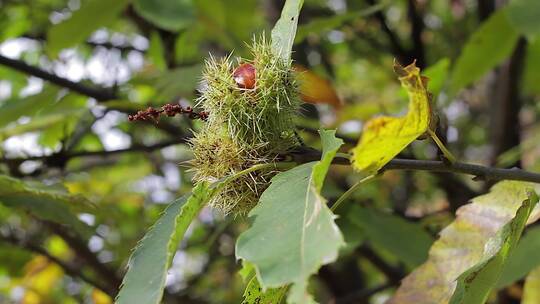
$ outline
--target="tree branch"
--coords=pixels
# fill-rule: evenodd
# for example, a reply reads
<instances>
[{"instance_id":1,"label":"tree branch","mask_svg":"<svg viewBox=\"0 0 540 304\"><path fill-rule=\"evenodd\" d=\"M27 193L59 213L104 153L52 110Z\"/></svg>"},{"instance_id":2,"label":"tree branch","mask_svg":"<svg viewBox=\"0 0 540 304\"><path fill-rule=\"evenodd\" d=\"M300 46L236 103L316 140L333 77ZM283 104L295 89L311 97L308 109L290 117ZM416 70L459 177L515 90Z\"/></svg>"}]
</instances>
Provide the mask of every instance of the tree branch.
<instances>
[{"instance_id":1,"label":"tree branch","mask_svg":"<svg viewBox=\"0 0 540 304\"><path fill-rule=\"evenodd\" d=\"M516 168L508 169L488 167L480 165L457 162L453 164L449 164L443 161L404 159L395 158L380 170L381 172L392 170L414 170L436 172L444 172L465 174L475 176L475 180L486 180L490 181L507 180L514 180L531 182L536 183L540 183L540 174L530 172ZM298 153L292 153L284 156L283 159L287 161L293 161L299 163L304 163L312 161L319 160L321 156L320 152L316 150L308 150ZM335 157L333 164L350 165L350 160L345 157Z\"/></svg>"},{"instance_id":2,"label":"tree branch","mask_svg":"<svg viewBox=\"0 0 540 304\"><path fill-rule=\"evenodd\" d=\"M540 174L526 171L517 168L507 169L489 167L466 163L457 162L451 165L441 161L440 161L406 159L392 159L381 171L392 170L417 170L435 172L447 172L467 174L475 176L475 180L486 180L490 181L507 180L514 180L531 182L536 183L540 183Z\"/></svg>"},{"instance_id":3,"label":"tree branch","mask_svg":"<svg viewBox=\"0 0 540 304\"><path fill-rule=\"evenodd\" d=\"M20 239L11 234L6 235L0 235L0 240L4 241L13 245L14 246L19 247L31 252L41 255L45 257L62 268L65 272L65 273L74 278L78 278L92 286L101 290L111 296L114 297L116 293L116 289L111 289L108 285L104 284L100 281L89 277L83 273L81 269L77 266L64 261L53 255L45 249L40 246L26 240Z\"/></svg>"},{"instance_id":4,"label":"tree branch","mask_svg":"<svg viewBox=\"0 0 540 304\"><path fill-rule=\"evenodd\" d=\"M189 137L181 137L177 139L146 146L140 145L135 145L129 148L107 151L81 151L68 153L62 152L44 156L37 156L13 158L6 158L0 159L0 163L14 164L16 165L26 161L42 161L52 165L65 163L67 161L72 158L87 157L105 157L118 154L134 152L150 152L178 144L187 143Z\"/></svg>"},{"instance_id":5,"label":"tree branch","mask_svg":"<svg viewBox=\"0 0 540 304\"><path fill-rule=\"evenodd\" d=\"M60 77L54 74L48 72L40 68L29 65L23 61L10 58L0 55L0 64L11 68L23 73L37 77L50 82L59 86L67 88L73 91L89 97L91 97L101 102L103 102L119 98L111 89L92 87Z\"/></svg>"},{"instance_id":6,"label":"tree branch","mask_svg":"<svg viewBox=\"0 0 540 304\"><path fill-rule=\"evenodd\" d=\"M526 181L536 183L540 183L540 173L536 173L530 172L516 168L507 169L490 167L480 165L458 162L451 164L441 161L427 160L405 159L395 158L381 169L381 173L390 170L412 170L436 172L457 173L472 175L478 180L498 181L499 180L513 180ZM39 156L24 158L12 158L0 160L0 162L9 163L21 163L28 160L35 160L50 161L56 158L61 157L65 159L80 157L95 156L106 156L123 153L132 152L149 152L177 144L186 143L189 137L180 137L178 139L149 146L134 146L129 148L110 151L87 151L75 152L68 154L55 154L48 156ZM291 161L299 163L304 163L319 160L321 156L321 152L317 150L308 148L304 148L295 152L281 156L279 160L286 161ZM349 158L337 156L332 163L343 165L350 165Z\"/></svg>"},{"instance_id":7,"label":"tree branch","mask_svg":"<svg viewBox=\"0 0 540 304\"><path fill-rule=\"evenodd\" d=\"M79 257L99 275L103 281L106 281L110 287L109 289L113 293L113 297L115 296L121 284L121 278L118 277L115 270L111 269L100 261L97 257L88 247L85 242L65 229L59 224L47 221L43 221L50 229L53 232L62 238L70 247L75 253Z\"/></svg>"}]
</instances>

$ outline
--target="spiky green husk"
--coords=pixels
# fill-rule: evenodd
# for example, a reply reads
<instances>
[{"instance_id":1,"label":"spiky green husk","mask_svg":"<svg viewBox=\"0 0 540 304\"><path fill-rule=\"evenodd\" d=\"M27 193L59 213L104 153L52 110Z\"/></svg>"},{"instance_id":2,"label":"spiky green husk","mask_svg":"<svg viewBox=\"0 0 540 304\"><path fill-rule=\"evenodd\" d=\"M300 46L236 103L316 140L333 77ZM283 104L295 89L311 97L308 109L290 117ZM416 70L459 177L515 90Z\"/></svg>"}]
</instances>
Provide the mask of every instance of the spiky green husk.
<instances>
[{"instance_id":1,"label":"spiky green husk","mask_svg":"<svg viewBox=\"0 0 540 304\"><path fill-rule=\"evenodd\" d=\"M209 113L208 119L201 130L194 137L192 144L194 155L193 167L195 172L194 181L214 181L238 172L257 164L271 162L279 155L297 147L299 143L294 131L294 119L300 103L292 71L289 64L273 54L270 45L263 40L254 42L252 49L253 60L239 60L238 63L250 62L256 68L256 85L254 89L243 89L238 87L233 78L234 65L229 58L220 59L210 58L203 73L203 87L197 105ZM245 214L256 204L260 195L268 186L270 178L276 174L275 170L253 172L242 177L226 187L212 199L211 204L227 213Z\"/></svg>"}]
</instances>

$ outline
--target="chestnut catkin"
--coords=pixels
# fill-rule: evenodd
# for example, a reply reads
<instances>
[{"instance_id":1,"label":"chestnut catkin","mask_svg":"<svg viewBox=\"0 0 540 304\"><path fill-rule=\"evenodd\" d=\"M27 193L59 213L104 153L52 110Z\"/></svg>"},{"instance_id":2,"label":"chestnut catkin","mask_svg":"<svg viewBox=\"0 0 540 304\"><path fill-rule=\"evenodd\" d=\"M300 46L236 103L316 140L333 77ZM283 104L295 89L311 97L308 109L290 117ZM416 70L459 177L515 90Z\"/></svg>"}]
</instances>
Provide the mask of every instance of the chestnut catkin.
<instances>
[{"instance_id":1,"label":"chestnut catkin","mask_svg":"<svg viewBox=\"0 0 540 304\"><path fill-rule=\"evenodd\" d=\"M209 115L204 125L191 142L194 158L193 162L194 182L207 181L215 181L248 168L256 164L272 162L280 154L288 152L300 145L294 131L294 119L300 103L297 88L289 62L285 62L273 53L269 44L264 39L255 42L252 48L253 60L239 60L239 64L233 64L229 58L220 59L210 58L203 73L203 88L197 104ZM212 199L211 204L227 213L245 214L256 204L260 195L267 187L271 178L278 172L274 170L262 170L243 176L226 187Z\"/></svg>"}]
</instances>

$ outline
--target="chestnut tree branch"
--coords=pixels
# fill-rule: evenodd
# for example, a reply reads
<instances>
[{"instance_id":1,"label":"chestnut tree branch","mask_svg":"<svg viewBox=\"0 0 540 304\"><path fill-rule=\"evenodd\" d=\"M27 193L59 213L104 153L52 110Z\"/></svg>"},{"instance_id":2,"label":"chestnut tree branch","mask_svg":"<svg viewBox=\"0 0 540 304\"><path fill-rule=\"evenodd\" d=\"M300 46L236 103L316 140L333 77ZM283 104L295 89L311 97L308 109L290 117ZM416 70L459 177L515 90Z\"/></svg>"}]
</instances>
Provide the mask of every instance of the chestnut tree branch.
<instances>
[{"instance_id":1,"label":"chestnut tree branch","mask_svg":"<svg viewBox=\"0 0 540 304\"><path fill-rule=\"evenodd\" d=\"M12 234L0 235L0 241L2 241L36 254L42 255L52 262L56 264L62 268L66 274L74 278L78 278L113 297L116 295L116 288L111 288L109 285L105 284L100 280L96 280L86 275L79 266L60 259L52 254L44 248L25 239L21 239Z\"/></svg>"},{"instance_id":2,"label":"chestnut tree branch","mask_svg":"<svg viewBox=\"0 0 540 304\"><path fill-rule=\"evenodd\" d=\"M13 59L0 55L0 65L6 66L23 73L43 79L59 86L64 87L83 95L94 98L98 101L103 102L110 100L117 99L118 97L111 89L88 86L78 82L74 82L65 78L60 77L54 74L48 72L38 67L32 66L20 60Z\"/></svg>"},{"instance_id":3,"label":"chestnut tree branch","mask_svg":"<svg viewBox=\"0 0 540 304\"><path fill-rule=\"evenodd\" d=\"M531 172L516 168L507 169L490 167L467 163L457 162L450 164L443 161L426 160L406 159L395 158L382 168L381 172L392 170L411 170L435 172L460 173L474 176L476 180L486 180L490 181L507 180L528 181L526 182L540 183L540 174ZM298 163L302 163L319 160L321 155L319 151L314 150L301 153L293 153L285 156L284 159L288 161L293 161ZM350 161L347 157L338 157L333 160L333 164L350 165Z\"/></svg>"}]
</instances>

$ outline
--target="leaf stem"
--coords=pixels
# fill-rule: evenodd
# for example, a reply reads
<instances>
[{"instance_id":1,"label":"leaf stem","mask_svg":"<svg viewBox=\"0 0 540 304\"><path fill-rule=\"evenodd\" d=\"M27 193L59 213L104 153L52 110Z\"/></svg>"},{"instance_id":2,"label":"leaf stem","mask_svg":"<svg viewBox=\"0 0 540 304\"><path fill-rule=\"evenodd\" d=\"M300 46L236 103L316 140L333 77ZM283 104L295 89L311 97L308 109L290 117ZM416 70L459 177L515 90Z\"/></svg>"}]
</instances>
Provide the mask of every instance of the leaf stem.
<instances>
[{"instance_id":1,"label":"leaf stem","mask_svg":"<svg viewBox=\"0 0 540 304\"><path fill-rule=\"evenodd\" d=\"M337 201L333 204L330 210L334 212L341 204L344 201L361 186L361 185L374 179L377 175L370 175L368 176L363 178L359 181L356 183L343 194L339 197Z\"/></svg>"},{"instance_id":2,"label":"leaf stem","mask_svg":"<svg viewBox=\"0 0 540 304\"><path fill-rule=\"evenodd\" d=\"M298 163L294 162L272 162L270 163L266 163L258 164L248 168L229 176L223 178L212 184L209 189L213 190L215 194L220 190L227 184L243 176L255 171L267 169L271 168L280 169L285 169L293 167Z\"/></svg>"},{"instance_id":3,"label":"leaf stem","mask_svg":"<svg viewBox=\"0 0 540 304\"><path fill-rule=\"evenodd\" d=\"M454 155L449 151L438 137L435 132L428 128L427 132L442 152L444 156L450 163L454 164L456 161L456 159Z\"/></svg>"}]
</instances>

